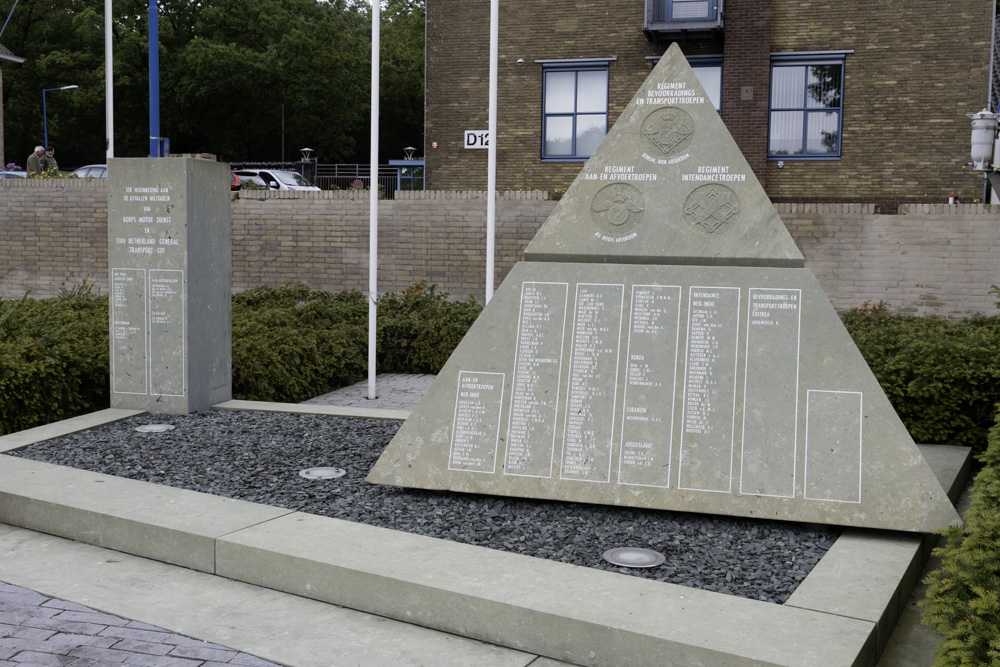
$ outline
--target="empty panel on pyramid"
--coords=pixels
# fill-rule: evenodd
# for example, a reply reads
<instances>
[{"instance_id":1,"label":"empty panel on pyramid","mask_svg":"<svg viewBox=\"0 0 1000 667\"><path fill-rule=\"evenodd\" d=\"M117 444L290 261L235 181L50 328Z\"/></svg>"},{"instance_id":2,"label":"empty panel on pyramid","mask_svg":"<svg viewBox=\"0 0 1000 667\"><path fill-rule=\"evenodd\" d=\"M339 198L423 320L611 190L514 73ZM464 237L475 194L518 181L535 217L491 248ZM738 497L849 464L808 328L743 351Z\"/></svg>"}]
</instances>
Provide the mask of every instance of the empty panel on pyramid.
<instances>
[{"instance_id":1,"label":"empty panel on pyramid","mask_svg":"<svg viewBox=\"0 0 1000 667\"><path fill-rule=\"evenodd\" d=\"M527 260L516 265L371 471L369 482L408 487L927 532L958 521L957 513L908 434L766 196L678 48L674 44L660 62L525 251Z\"/></svg>"}]
</instances>

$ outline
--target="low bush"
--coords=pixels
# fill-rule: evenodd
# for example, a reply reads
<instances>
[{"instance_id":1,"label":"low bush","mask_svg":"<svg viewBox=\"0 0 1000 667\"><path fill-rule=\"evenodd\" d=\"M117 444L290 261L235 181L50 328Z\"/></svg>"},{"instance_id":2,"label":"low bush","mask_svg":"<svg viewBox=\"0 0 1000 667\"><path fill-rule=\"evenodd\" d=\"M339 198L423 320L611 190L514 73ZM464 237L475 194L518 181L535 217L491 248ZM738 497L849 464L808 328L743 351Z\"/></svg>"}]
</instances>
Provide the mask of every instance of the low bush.
<instances>
[{"instance_id":1,"label":"low bush","mask_svg":"<svg viewBox=\"0 0 1000 667\"><path fill-rule=\"evenodd\" d=\"M965 526L945 530L944 544L933 552L942 559L942 565L928 576L926 582L929 586L925 599L921 603L924 622L936 629L944 637L937 650L936 667L977 667L985 665L1000 666L1000 415L988 435L988 444L980 459L983 466L973 482L970 508L965 512Z\"/></svg>"},{"instance_id":2,"label":"low bush","mask_svg":"<svg viewBox=\"0 0 1000 667\"><path fill-rule=\"evenodd\" d=\"M954 322L940 318L888 314L878 308L853 310L844 317L845 325L913 438L919 443L964 445L980 451L984 445L1000 393L1000 317L977 316Z\"/></svg>"},{"instance_id":3,"label":"low bush","mask_svg":"<svg viewBox=\"0 0 1000 667\"><path fill-rule=\"evenodd\" d=\"M93 294L91 283L83 283L52 298L37 300L26 297L15 300L0 300L0 435L29 428L107 407L109 379L108 307L107 296Z\"/></svg>"}]
</instances>

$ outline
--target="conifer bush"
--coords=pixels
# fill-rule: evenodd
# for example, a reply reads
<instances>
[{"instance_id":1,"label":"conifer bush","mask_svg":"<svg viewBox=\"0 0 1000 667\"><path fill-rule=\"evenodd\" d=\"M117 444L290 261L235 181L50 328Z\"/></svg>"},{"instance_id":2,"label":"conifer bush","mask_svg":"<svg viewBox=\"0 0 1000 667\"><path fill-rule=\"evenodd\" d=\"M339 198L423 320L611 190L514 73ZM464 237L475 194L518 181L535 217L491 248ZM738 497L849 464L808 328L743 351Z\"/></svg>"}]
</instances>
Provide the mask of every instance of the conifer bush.
<instances>
[{"instance_id":1,"label":"conifer bush","mask_svg":"<svg viewBox=\"0 0 1000 667\"><path fill-rule=\"evenodd\" d=\"M929 586L926 598L922 602L924 622L937 630L944 637L936 652L936 667L963 667L1000 666L1000 415L989 432L987 447L979 459L983 466L976 476L971 489L971 504L964 517L966 525L945 530L944 544L933 552L942 559L942 566L930 574L926 581Z\"/></svg>"}]
</instances>

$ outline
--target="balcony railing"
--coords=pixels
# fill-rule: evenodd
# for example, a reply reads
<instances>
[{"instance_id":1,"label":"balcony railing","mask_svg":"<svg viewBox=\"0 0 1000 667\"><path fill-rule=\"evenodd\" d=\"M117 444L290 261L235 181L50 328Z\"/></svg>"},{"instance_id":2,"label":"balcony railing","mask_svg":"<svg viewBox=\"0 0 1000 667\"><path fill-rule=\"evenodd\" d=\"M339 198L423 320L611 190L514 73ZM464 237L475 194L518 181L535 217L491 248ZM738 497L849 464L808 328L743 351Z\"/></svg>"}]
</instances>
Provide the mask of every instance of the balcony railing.
<instances>
[{"instance_id":1,"label":"balcony railing","mask_svg":"<svg viewBox=\"0 0 1000 667\"><path fill-rule=\"evenodd\" d=\"M645 0L646 11L643 29L648 33L711 32L723 28L723 10L724 0Z\"/></svg>"}]
</instances>

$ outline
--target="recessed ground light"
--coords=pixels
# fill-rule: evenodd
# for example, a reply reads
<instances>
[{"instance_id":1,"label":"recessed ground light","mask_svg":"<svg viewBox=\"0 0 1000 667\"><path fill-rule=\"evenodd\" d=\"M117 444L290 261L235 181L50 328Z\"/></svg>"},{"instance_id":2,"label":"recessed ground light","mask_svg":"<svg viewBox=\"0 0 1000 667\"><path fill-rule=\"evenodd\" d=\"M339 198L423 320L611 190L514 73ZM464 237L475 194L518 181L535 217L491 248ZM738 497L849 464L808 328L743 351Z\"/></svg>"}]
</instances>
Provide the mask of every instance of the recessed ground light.
<instances>
[{"instance_id":1,"label":"recessed ground light","mask_svg":"<svg viewBox=\"0 0 1000 667\"><path fill-rule=\"evenodd\" d=\"M169 424L149 424L147 425L143 425L135 428L136 432L149 433L158 433L173 430L175 427Z\"/></svg>"},{"instance_id":2,"label":"recessed ground light","mask_svg":"<svg viewBox=\"0 0 1000 667\"><path fill-rule=\"evenodd\" d=\"M613 564L625 567L638 568L648 568L657 566L661 564L665 561L665 556L658 552L649 549L639 548L627 548L617 548L606 551L603 555L604 559Z\"/></svg>"},{"instance_id":3,"label":"recessed ground light","mask_svg":"<svg viewBox=\"0 0 1000 667\"><path fill-rule=\"evenodd\" d=\"M346 470L341 468L331 467L316 467L303 470L299 472L300 476L307 479L333 479L341 477L346 474Z\"/></svg>"}]
</instances>

